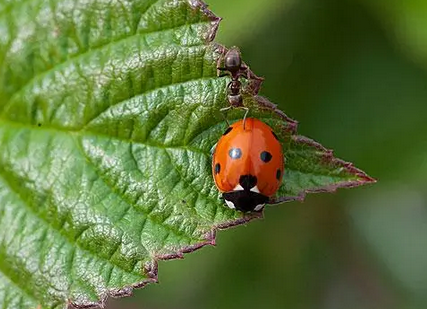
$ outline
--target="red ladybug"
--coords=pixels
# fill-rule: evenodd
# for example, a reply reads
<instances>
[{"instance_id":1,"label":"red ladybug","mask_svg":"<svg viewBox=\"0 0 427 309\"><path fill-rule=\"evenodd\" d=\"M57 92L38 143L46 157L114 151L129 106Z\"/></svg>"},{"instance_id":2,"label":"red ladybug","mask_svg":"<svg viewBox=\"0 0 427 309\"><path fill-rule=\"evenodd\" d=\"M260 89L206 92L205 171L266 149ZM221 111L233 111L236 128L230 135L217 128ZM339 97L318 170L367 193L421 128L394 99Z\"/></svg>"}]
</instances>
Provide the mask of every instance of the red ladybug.
<instances>
[{"instance_id":1,"label":"red ladybug","mask_svg":"<svg viewBox=\"0 0 427 309\"><path fill-rule=\"evenodd\" d=\"M247 119L239 121L228 127L218 142L213 155L212 169L214 180L226 203L231 208L246 212L251 211L260 211L271 196L275 194L281 184L284 168L284 161L281 144L273 131L268 125L257 119L253 118L247 118Z\"/></svg>"}]
</instances>

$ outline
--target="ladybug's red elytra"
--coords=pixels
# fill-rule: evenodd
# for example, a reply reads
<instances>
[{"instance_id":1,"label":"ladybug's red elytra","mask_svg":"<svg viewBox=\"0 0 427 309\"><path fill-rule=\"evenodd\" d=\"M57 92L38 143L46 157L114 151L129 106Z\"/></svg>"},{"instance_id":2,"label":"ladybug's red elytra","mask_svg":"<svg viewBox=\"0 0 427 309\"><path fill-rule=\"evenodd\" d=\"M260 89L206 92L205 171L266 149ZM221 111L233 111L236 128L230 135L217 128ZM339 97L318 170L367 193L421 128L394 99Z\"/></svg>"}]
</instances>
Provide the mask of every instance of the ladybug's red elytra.
<instances>
[{"instance_id":1,"label":"ladybug's red elytra","mask_svg":"<svg viewBox=\"0 0 427 309\"><path fill-rule=\"evenodd\" d=\"M251 211L260 211L278 189L282 180L284 168L284 159L281 145L276 135L268 125L253 117L238 121L227 128L223 135L219 140L213 154L212 167L213 176L217 187L222 194L227 205L231 208L246 212Z\"/></svg>"}]
</instances>

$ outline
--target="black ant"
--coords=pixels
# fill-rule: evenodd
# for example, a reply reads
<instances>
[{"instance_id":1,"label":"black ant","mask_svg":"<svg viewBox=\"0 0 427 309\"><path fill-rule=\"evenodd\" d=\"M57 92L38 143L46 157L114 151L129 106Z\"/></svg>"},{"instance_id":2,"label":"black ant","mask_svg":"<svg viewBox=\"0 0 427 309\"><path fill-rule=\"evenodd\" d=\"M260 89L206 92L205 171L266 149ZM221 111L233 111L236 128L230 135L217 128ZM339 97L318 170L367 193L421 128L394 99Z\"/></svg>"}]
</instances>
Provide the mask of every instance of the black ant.
<instances>
[{"instance_id":1,"label":"black ant","mask_svg":"<svg viewBox=\"0 0 427 309\"><path fill-rule=\"evenodd\" d=\"M248 79L249 71L248 67L242 63L240 51L237 47L231 47L227 52L224 57L224 67L218 67L217 69L223 72L219 76L231 75L231 80L227 86L228 99L230 106L221 109L220 112L225 112L233 108L239 108L245 110L245 114L243 120L245 120L248 113L249 109L243 105L243 102L241 94L241 87L242 85L239 79L241 76Z\"/></svg>"}]
</instances>

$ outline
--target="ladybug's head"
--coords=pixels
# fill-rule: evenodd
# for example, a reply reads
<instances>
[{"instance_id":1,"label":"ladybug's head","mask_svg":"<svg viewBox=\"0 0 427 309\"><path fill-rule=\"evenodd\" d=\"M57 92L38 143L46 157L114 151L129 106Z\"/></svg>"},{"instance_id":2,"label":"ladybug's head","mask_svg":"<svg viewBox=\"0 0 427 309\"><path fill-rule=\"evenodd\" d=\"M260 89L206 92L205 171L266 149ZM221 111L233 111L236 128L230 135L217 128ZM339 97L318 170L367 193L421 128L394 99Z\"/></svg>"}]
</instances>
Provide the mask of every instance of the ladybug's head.
<instances>
[{"instance_id":1,"label":"ladybug's head","mask_svg":"<svg viewBox=\"0 0 427 309\"><path fill-rule=\"evenodd\" d=\"M266 196L256 192L244 190L235 191L227 192L223 193L223 197L228 207L234 209L245 212L260 211L269 200L270 199Z\"/></svg>"},{"instance_id":2,"label":"ladybug's head","mask_svg":"<svg viewBox=\"0 0 427 309\"><path fill-rule=\"evenodd\" d=\"M252 175L241 175L239 181L239 183L233 191L223 193L223 197L227 205L231 208L236 209L240 211L246 212L255 211L260 211L269 200L269 198L259 192L257 185L257 177Z\"/></svg>"}]
</instances>

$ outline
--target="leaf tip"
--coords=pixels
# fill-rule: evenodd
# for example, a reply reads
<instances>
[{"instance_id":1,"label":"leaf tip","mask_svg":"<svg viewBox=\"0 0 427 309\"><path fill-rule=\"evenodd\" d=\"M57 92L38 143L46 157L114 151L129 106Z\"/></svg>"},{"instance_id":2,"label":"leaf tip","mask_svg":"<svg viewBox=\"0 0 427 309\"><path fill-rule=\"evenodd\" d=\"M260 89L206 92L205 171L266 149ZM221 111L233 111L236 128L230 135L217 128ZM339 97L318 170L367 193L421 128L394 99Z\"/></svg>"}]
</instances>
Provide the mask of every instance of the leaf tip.
<instances>
[{"instance_id":1,"label":"leaf tip","mask_svg":"<svg viewBox=\"0 0 427 309\"><path fill-rule=\"evenodd\" d=\"M220 21L221 22L222 18L217 16L209 9L207 4L202 1L198 0L188 0L189 5L194 9L196 10L200 10L211 22L211 27L207 34L207 42L211 42L215 39L219 25Z\"/></svg>"},{"instance_id":2,"label":"leaf tip","mask_svg":"<svg viewBox=\"0 0 427 309\"><path fill-rule=\"evenodd\" d=\"M337 188L348 188L355 187L367 184L372 184L377 182L376 178L371 177L359 168L355 167L353 163L345 161L334 156L334 151L325 147L319 143L307 137L299 135L295 135L293 138L296 143L312 147L318 151L322 156L322 160L326 163L331 164L335 166L340 167L346 171L348 175L353 175L356 179L345 181L337 184Z\"/></svg>"}]
</instances>

